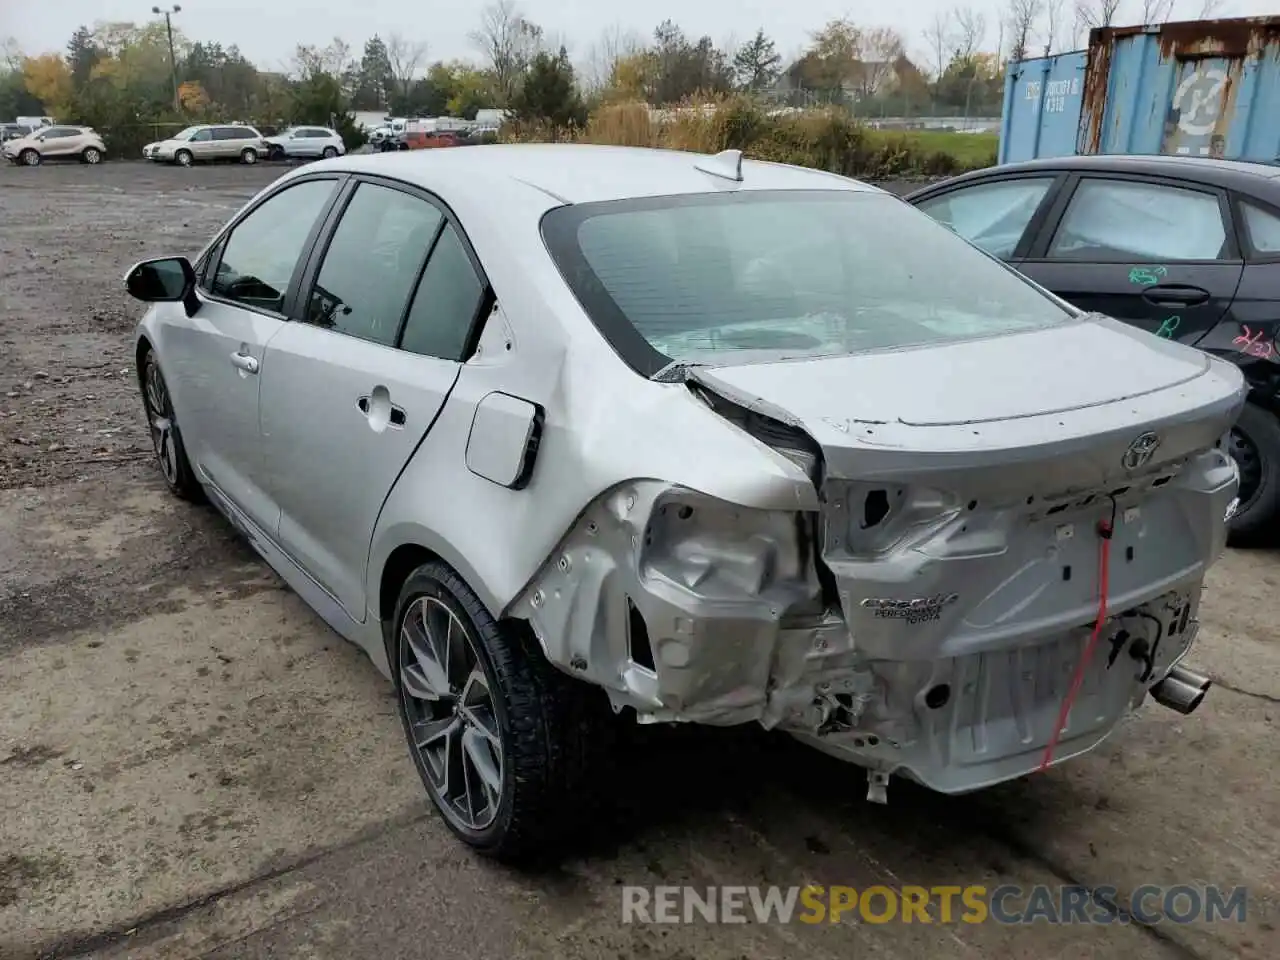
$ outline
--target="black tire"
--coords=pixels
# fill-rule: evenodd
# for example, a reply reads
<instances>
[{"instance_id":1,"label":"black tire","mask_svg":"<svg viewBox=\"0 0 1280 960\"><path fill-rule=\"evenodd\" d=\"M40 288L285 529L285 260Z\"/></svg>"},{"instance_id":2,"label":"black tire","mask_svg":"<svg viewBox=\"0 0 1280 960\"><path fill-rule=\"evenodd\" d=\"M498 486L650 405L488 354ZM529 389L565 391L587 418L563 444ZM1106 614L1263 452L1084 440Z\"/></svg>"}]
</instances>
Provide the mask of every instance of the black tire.
<instances>
[{"instance_id":1,"label":"black tire","mask_svg":"<svg viewBox=\"0 0 1280 960\"><path fill-rule=\"evenodd\" d=\"M18 161L21 165L34 167L40 165L42 159L37 150L31 149L26 149L19 154Z\"/></svg>"},{"instance_id":2,"label":"black tire","mask_svg":"<svg viewBox=\"0 0 1280 960\"><path fill-rule=\"evenodd\" d=\"M204 502L205 494L192 469L187 456L166 383L153 351L147 349L140 368L143 403L154 450L161 475L172 493L181 499L194 503Z\"/></svg>"},{"instance_id":3,"label":"black tire","mask_svg":"<svg viewBox=\"0 0 1280 960\"><path fill-rule=\"evenodd\" d=\"M258 160L258 152L252 148L245 148L240 155L241 162L247 165L254 165Z\"/></svg>"},{"instance_id":4,"label":"black tire","mask_svg":"<svg viewBox=\"0 0 1280 960\"><path fill-rule=\"evenodd\" d=\"M389 653L401 720L411 756L433 805L455 836L481 854L509 864L561 859L586 822L597 819L600 801L608 797L613 778L609 774L616 723L604 692L567 676L548 664L530 630L523 623L496 622L464 581L443 561L431 561L415 569L404 583L397 602ZM415 736L415 724L431 721L415 714L427 701L415 698L405 688L406 665L421 665L405 636L406 619L426 601L448 609L460 624L485 678L501 740L501 793L493 806L492 821L478 830L461 823L438 794Z\"/></svg>"},{"instance_id":5,"label":"black tire","mask_svg":"<svg viewBox=\"0 0 1280 960\"><path fill-rule=\"evenodd\" d=\"M1274 413L1248 402L1232 430L1227 449L1237 461L1241 471L1242 493L1239 509L1229 524L1229 545L1234 546L1256 546L1274 543L1280 530L1280 422Z\"/></svg>"},{"instance_id":6,"label":"black tire","mask_svg":"<svg viewBox=\"0 0 1280 960\"><path fill-rule=\"evenodd\" d=\"M322 152L322 159L331 159L337 156L338 152L336 148L332 146L326 146Z\"/></svg>"},{"instance_id":7,"label":"black tire","mask_svg":"<svg viewBox=\"0 0 1280 960\"><path fill-rule=\"evenodd\" d=\"M81 158L82 162L91 165L95 165L101 162L102 158L102 153L95 147L86 147L82 153Z\"/></svg>"},{"instance_id":8,"label":"black tire","mask_svg":"<svg viewBox=\"0 0 1280 960\"><path fill-rule=\"evenodd\" d=\"M188 167L192 165L194 161L194 157L190 151L184 149L180 149L174 153L174 162L179 165L184 167Z\"/></svg>"}]
</instances>

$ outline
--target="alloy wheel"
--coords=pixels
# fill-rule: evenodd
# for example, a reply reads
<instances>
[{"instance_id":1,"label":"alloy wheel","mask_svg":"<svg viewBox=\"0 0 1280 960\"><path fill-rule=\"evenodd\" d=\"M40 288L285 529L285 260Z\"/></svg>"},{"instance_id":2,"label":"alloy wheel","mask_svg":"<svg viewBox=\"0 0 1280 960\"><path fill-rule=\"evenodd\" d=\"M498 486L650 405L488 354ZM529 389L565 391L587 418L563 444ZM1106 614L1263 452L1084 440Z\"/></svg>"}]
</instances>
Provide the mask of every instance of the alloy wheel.
<instances>
[{"instance_id":1,"label":"alloy wheel","mask_svg":"<svg viewBox=\"0 0 1280 960\"><path fill-rule=\"evenodd\" d=\"M154 449L162 473L169 485L177 485L179 476L178 455L175 439L175 430L169 398L162 374L153 358L148 358L145 376L145 399L147 416Z\"/></svg>"},{"instance_id":2,"label":"alloy wheel","mask_svg":"<svg viewBox=\"0 0 1280 960\"><path fill-rule=\"evenodd\" d=\"M438 807L455 825L469 832L480 832L493 823L498 814L504 791L504 754L500 726L490 683L469 631L445 602L431 596L420 596L409 605L401 623L399 669L401 693L413 747Z\"/></svg>"},{"instance_id":3,"label":"alloy wheel","mask_svg":"<svg viewBox=\"0 0 1280 960\"><path fill-rule=\"evenodd\" d=\"M22 154L21 159L24 164L28 166L37 166L40 162L40 155L34 150L27 150Z\"/></svg>"},{"instance_id":4,"label":"alloy wheel","mask_svg":"<svg viewBox=\"0 0 1280 960\"><path fill-rule=\"evenodd\" d=\"M100 162L101 158L100 152L94 148L87 148L84 153L84 160L89 164L96 164Z\"/></svg>"}]
</instances>

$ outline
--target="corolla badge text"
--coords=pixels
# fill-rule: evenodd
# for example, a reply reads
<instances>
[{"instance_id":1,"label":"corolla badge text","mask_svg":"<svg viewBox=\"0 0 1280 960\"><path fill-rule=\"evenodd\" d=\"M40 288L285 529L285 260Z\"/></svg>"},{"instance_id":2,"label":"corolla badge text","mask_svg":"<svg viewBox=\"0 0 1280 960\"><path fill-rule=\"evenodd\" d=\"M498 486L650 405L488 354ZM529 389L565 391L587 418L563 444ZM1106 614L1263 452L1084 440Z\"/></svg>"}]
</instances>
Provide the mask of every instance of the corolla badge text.
<instances>
[{"instance_id":1,"label":"corolla badge text","mask_svg":"<svg viewBox=\"0 0 1280 960\"><path fill-rule=\"evenodd\" d=\"M906 599L876 598L867 598L861 601L861 607L874 611L874 617L906 620L909 623L914 623L938 620L944 607L951 605L959 600L959 595L955 593L946 593L925 597Z\"/></svg>"}]
</instances>

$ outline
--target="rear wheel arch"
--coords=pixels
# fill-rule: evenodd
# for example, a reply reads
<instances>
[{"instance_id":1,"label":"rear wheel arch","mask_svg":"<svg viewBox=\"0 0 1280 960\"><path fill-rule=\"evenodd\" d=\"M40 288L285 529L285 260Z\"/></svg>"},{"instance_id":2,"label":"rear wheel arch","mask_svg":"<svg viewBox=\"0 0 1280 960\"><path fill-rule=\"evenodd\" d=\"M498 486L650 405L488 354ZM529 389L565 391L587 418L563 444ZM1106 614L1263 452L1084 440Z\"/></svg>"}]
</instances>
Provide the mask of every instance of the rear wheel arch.
<instances>
[{"instance_id":1,"label":"rear wheel arch","mask_svg":"<svg viewBox=\"0 0 1280 960\"><path fill-rule=\"evenodd\" d=\"M393 651L391 646L395 629L394 618L401 589L413 572L425 563L436 562L444 564L474 593L488 613L497 621L501 621L504 613L476 571L447 543L439 543L433 548L424 544L434 539L423 531L417 531L417 535L398 544L381 563L378 574L375 612L381 624L385 648L389 657Z\"/></svg>"}]
</instances>

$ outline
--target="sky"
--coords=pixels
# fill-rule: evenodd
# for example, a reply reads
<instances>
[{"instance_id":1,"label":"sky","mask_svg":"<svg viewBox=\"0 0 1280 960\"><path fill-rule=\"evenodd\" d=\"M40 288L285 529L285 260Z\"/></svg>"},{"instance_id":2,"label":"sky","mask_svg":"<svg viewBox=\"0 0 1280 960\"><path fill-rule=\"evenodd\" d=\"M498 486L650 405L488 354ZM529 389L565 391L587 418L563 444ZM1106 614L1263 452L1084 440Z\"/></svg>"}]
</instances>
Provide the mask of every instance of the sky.
<instances>
[{"instance_id":1,"label":"sky","mask_svg":"<svg viewBox=\"0 0 1280 960\"><path fill-rule=\"evenodd\" d=\"M398 33L406 39L427 43L429 59L478 58L478 51L467 35L477 27L486 0L459 3L454 0L329 0L330 11L310 0L185 0L173 21L189 39L235 44L263 70L288 70L296 44L327 44L336 34L348 42L357 56L368 36ZM875 13L849 0L661 0L638 4L609 0L517 0L520 11L550 35L566 41L574 61L583 62L604 33L620 29L648 36L664 18L672 18L692 39L705 34L720 44L749 39L759 27L776 41L779 51L789 57L803 48L811 32L830 19L846 15L859 25L896 27L906 39L909 53L927 48L921 36L938 13L956 5L955 0L905 0L875 5ZM75 27L100 21L143 21L152 17L153 0L0 0L0 38L12 37L26 54L63 50ZM1276 0L1222 0L1214 16L1244 16L1274 13ZM984 11L988 25L987 48L995 47L1000 0L972 0L966 5ZM1195 18L1201 0L1177 0L1175 20ZM1122 0L1119 22L1135 22L1143 0ZM1074 0L1058 0L1068 12Z\"/></svg>"}]
</instances>

